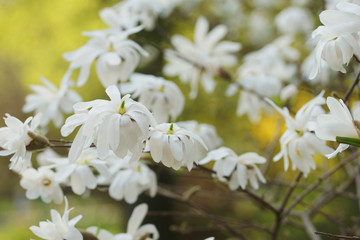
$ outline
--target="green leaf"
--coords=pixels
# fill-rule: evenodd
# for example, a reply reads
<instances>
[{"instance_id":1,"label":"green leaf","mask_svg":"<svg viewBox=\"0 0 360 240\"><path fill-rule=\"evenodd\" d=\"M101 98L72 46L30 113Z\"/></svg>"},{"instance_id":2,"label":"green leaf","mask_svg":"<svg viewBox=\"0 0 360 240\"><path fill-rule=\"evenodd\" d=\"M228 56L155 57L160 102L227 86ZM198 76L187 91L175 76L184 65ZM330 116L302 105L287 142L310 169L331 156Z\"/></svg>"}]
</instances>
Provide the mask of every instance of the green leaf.
<instances>
[{"instance_id":1,"label":"green leaf","mask_svg":"<svg viewBox=\"0 0 360 240\"><path fill-rule=\"evenodd\" d=\"M337 135L336 140L339 144L340 143L348 144L353 146L360 147L360 139L345 137L338 137Z\"/></svg>"}]
</instances>

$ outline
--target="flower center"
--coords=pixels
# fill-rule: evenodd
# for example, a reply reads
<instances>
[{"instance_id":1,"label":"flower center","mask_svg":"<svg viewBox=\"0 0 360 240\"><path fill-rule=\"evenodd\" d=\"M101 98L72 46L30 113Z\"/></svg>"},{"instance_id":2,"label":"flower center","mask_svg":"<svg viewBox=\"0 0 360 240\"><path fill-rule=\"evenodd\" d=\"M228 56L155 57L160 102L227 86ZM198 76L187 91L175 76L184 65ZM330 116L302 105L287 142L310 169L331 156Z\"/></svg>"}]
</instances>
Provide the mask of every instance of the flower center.
<instances>
[{"instance_id":1,"label":"flower center","mask_svg":"<svg viewBox=\"0 0 360 240\"><path fill-rule=\"evenodd\" d=\"M123 100L119 109L119 111L118 109L119 114L123 115L126 111L125 102L125 100Z\"/></svg>"},{"instance_id":2,"label":"flower center","mask_svg":"<svg viewBox=\"0 0 360 240\"><path fill-rule=\"evenodd\" d=\"M159 88L159 92L164 92L165 88L165 85L163 85Z\"/></svg>"},{"instance_id":3,"label":"flower center","mask_svg":"<svg viewBox=\"0 0 360 240\"><path fill-rule=\"evenodd\" d=\"M51 185L52 181L50 180L51 179L46 178L42 179L42 185L47 186Z\"/></svg>"},{"instance_id":4,"label":"flower center","mask_svg":"<svg viewBox=\"0 0 360 240\"><path fill-rule=\"evenodd\" d=\"M166 133L169 135L175 134L174 133L173 124L172 122L169 128Z\"/></svg>"},{"instance_id":5,"label":"flower center","mask_svg":"<svg viewBox=\"0 0 360 240\"><path fill-rule=\"evenodd\" d=\"M302 136L304 132L301 130L295 129L297 130L295 130L298 135L298 136Z\"/></svg>"}]
</instances>

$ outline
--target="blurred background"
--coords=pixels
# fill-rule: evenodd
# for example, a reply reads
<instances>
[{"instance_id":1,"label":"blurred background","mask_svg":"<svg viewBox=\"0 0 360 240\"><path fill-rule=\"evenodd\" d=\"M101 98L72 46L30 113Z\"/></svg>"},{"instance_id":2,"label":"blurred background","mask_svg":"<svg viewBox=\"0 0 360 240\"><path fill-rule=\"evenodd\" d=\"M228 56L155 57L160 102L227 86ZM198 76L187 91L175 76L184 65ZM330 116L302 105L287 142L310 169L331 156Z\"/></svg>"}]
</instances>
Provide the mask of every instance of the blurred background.
<instances>
[{"instance_id":1,"label":"blurred background","mask_svg":"<svg viewBox=\"0 0 360 240\"><path fill-rule=\"evenodd\" d=\"M40 75L58 85L69 64L62 57L63 53L76 49L88 41L80 32L107 28L98 15L99 10L113 5L119 2L112 0L92 0L82 1L60 0L0 0L0 27L1 31L0 44L0 115L10 114L24 121L29 116L21 112L30 84L40 84ZM184 35L192 39L195 23L198 16L205 16L213 27L220 23L226 24L229 29L227 40L242 42L243 48L238 55L239 64L227 70L234 76L243 56L247 53L260 48L280 35L274 25L274 17L283 9L293 4L295 1L277 0L258 0L254 1L228 0L187 0L167 18L158 20L170 37L176 33ZM207 94L200 88L199 96L194 100L187 99L184 111L178 120L196 120L201 123L214 124L225 145L238 153L253 151L262 154L266 151L269 159L278 152L279 148L269 148L268 144L278 139L284 120L278 115L265 116L260 123L251 124L246 116L239 117L235 114L238 96L225 97L225 92L229 84L218 78L216 91L212 94ZM28 228L50 217L50 209L55 208L62 214L65 205L46 204L38 200L32 201L25 199L25 192L19 185L19 176L8 169L9 158L4 157L0 163L0 239L24 239L35 238ZM165 169L157 169L162 183L180 192L187 190L196 183L202 188L195 196L194 200L212 209L213 213L238 219L245 222L270 223L274 221L273 216L257 207L238 192L230 193L220 185L196 171L192 174L175 172ZM93 191L91 199L69 194L70 206L76 208L71 212L71 216L82 214L83 218L77 226L81 228L92 226L99 226L115 233L124 231L132 206L111 199L106 192ZM203 239L208 236L215 236L219 239L224 239L226 235L213 226L206 226L206 219L192 219L176 217L151 216L145 221L154 223L160 230L160 239ZM261 188L257 194L271 196L275 199L281 199L286 189L271 183L271 179L290 180L294 178L295 172L282 173L283 166L281 161L277 163L271 163L265 175L270 184L265 188ZM98 80L93 67L88 83L76 89L85 101L106 97L103 87ZM329 212L340 205L344 223L352 224L355 202L344 199L336 199L323 210ZM151 211L176 209L187 210L187 208L160 197L152 199L144 195L138 202L149 201ZM138 72L162 75L161 68L165 64L160 51L152 63L140 66ZM287 239L307 239L306 232L295 224L289 224L282 230ZM170 46L155 32L145 32L136 37L141 40L154 42L163 49ZM318 14L322 8L322 1L298 1L304 3L314 17L314 28L319 25ZM300 90L294 109L296 109L312 97L311 91L306 86ZM265 234L250 227L243 229L243 234L252 239L264 239ZM335 224L330 222L322 215L314 219L316 226L331 230ZM48 134L52 139L61 138L58 130L51 127ZM190 87L174 78L186 97ZM199 227L190 231L185 227L205 223L205 229ZM299 46L305 43L306 38L300 36L294 44ZM304 185L314 180L313 175L304 180ZM325 169L337 162L325 163ZM306 50L300 49L303 53L302 60L307 55ZM319 156L319 165L323 166L323 159ZM312 91L318 91L322 88L315 86ZM320 167L317 171L321 174L324 170ZM339 173L338 179L343 177L343 173Z\"/></svg>"}]
</instances>

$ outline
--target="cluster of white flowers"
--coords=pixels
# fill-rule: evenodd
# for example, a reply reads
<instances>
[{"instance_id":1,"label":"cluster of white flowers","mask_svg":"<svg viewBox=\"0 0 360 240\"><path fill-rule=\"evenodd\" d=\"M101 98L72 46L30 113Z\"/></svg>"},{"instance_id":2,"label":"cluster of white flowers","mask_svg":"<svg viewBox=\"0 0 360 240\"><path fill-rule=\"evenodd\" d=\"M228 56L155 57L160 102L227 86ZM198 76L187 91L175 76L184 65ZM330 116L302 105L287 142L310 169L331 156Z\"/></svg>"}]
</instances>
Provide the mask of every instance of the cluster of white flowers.
<instances>
[{"instance_id":1,"label":"cluster of white flowers","mask_svg":"<svg viewBox=\"0 0 360 240\"><path fill-rule=\"evenodd\" d=\"M74 226L82 218L81 214L69 221L69 214L72 209L68 209L68 202L65 197L65 209L63 217L55 210L51 209L51 221L47 219L47 222L40 222L39 227L35 226L30 227L30 230L37 236L43 239L50 240L66 239L73 240L79 240L88 239L83 236L91 236L95 237L99 240L140 240L144 239L149 240L155 240L159 239L159 234L157 228L152 224L147 224L140 226L148 211L148 207L147 204L140 204L134 209L127 226L127 232L114 235L104 229L100 229L97 227L90 227L85 230L87 231L81 231Z\"/></svg>"},{"instance_id":2,"label":"cluster of white flowers","mask_svg":"<svg viewBox=\"0 0 360 240\"><path fill-rule=\"evenodd\" d=\"M239 186L243 189L245 189L249 181L253 188L258 189L259 185L258 181L265 183L267 182L259 169L255 164L262 164L266 162L265 158L258 155L257 153L249 152L238 156L234 151L230 149L225 147L221 147L221 148L211 151L208 154L201 162L201 164L205 164L211 161L215 161L213 168L215 175L218 179L222 181L226 181L226 178L229 178L229 188L232 190L236 190Z\"/></svg>"},{"instance_id":3,"label":"cluster of white flowers","mask_svg":"<svg viewBox=\"0 0 360 240\"><path fill-rule=\"evenodd\" d=\"M209 93L214 91L215 87L215 83L214 76L220 75L221 71L224 66L233 66L236 62L236 56L233 54L237 52L241 49L241 44L228 41L219 41L224 38L227 32L227 27L223 25L219 25L217 26L209 32L209 22L203 17L199 17L196 23L194 34L194 44L182 35L174 35L171 40L176 50L166 50L165 57L168 61L163 70L166 75L173 76L178 76L182 82L189 82L191 87L190 97L193 98L197 97L198 89L199 79L205 91Z\"/></svg>"},{"instance_id":4,"label":"cluster of white flowers","mask_svg":"<svg viewBox=\"0 0 360 240\"><path fill-rule=\"evenodd\" d=\"M330 68L336 71L346 72L344 65L348 64L353 55L360 59L360 46L359 42L360 22L360 7L358 4L341 1L336 6L338 10L325 10L320 15L320 20L325 26L319 26L312 34L314 39L318 41L313 55L315 63L309 77L311 79L316 77L320 71L322 61L326 61Z\"/></svg>"},{"instance_id":5,"label":"cluster of white flowers","mask_svg":"<svg viewBox=\"0 0 360 240\"><path fill-rule=\"evenodd\" d=\"M237 83L233 84L229 86L227 93L228 96L234 95L239 89L238 82L245 90L241 91L238 103L237 114L240 116L247 114L252 122L258 122L260 119L262 110L267 108L267 104L263 101L262 97L271 97L285 95L281 93L286 90L283 86L286 82L290 82L296 73L296 65L290 62L299 59L299 52L291 46L294 37L286 35L277 39L271 43L256 51L247 54L244 58L244 63L239 67ZM288 100L287 98L282 98L284 102Z\"/></svg>"},{"instance_id":6,"label":"cluster of white flowers","mask_svg":"<svg viewBox=\"0 0 360 240\"><path fill-rule=\"evenodd\" d=\"M29 88L34 92L27 96L23 109L24 113L35 112L35 117L29 117L23 122L8 114L4 118L6 126L0 128L0 156L12 155L9 168L21 176L20 184L26 191L25 196L29 199L40 199L45 202L61 203L64 198L63 188L70 188L74 194L85 196L92 190L106 186L109 196L116 200L121 200L134 204L145 191L153 198L161 190L158 186L157 177L151 165L159 163L175 170L186 168L190 171L196 165L204 165L213 161L213 176L229 186L229 190L246 189L249 183L256 191L266 180L258 166L267 162L265 158L254 152L248 152L238 155L231 148L221 147L223 142L213 126L192 121L175 122L184 109L185 99L179 87L173 82L154 75L135 73L142 56L150 55L130 36L143 30L151 31L156 28L158 18L168 15L181 0L125 0L114 6L100 11L100 18L108 25L108 29L83 33L91 39L83 46L62 56L70 65L58 88L46 79L41 77L42 85L33 85ZM308 35L313 28L313 19L310 11L304 6L290 6L277 14L275 24L281 36L254 51L247 53L238 69L238 78L227 88L226 95L230 96L240 92L237 110L238 115L248 115L251 122L259 122L262 111L277 110L286 121L286 129L280 139L280 152L273 157L274 162L283 159L285 172L291 166L293 170L299 169L306 177L317 166L313 156L319 153L330 158L345 150L355 141L360 145L360 107L351 113L345 103L332 97L324 98L325 90L301 107L294 115L290 114L291 101L298 92L299 76L306 72L317 82L326 83L330 78L327 68L346 73L345 67L353 56L360 60L360 2L356 0L338 2L335 9L329 10L337 1L326 1L327 9L320 14L320 20L323 25L313 31L312 36L317 42L316 49L304 60L301 51L294 47L297 34ZM234 66L237 62L236 53L243 47L240 43L223 40L228 31L228 26L218 24L211 31L209 22L203 17L199 17L195 25L193 42L181 35L176 35L171 38L172 49L166 49L164 53L167 62L162 70L164 74L190 84L190 98L196 98L200 84L208 94L215 90L217 76L230 81L230 76L224 68ZM158 240L159 234L154 224L141 225L148 210L146 203L137 206L129 220L126 233L113 234L93 226L82 232L75 227L81 216L69 220L68 202L65 196L65 211L63 217L55 210L50 211L52 220L30 228L34 234L41 238L51 240L65 239L82 240L84 232L95 236L99 240ZM77 86L83 86L88 80L93 62L96 62L96 72L110 100L98 99L86 102L71 88L74 84L69 78L78 68ZM50 140L41 135L39 128L46 131L51 120L57 129L61 127L61 136L67 137L74 132L74 140ZM38 164L31 164L32 151L43 150L47 147L69 147L68 156L62 156L49 149L38 155ZM254 4L276 8L276 1L257 0ZM336 150L326 145L326 140L340 143ZM268 34L260 28L253 31L259 39L262 34ZM258 17L254 11L249 17L256 21ZM326 103L329 110L326 114L321 106ZM227 4L224 8L227 13L232 11ZM64 114L72 114L64 123ZM278 106L272 99L280 100ZM241 10L241 2L236 7Z\"/></svg>"}]
</instances>

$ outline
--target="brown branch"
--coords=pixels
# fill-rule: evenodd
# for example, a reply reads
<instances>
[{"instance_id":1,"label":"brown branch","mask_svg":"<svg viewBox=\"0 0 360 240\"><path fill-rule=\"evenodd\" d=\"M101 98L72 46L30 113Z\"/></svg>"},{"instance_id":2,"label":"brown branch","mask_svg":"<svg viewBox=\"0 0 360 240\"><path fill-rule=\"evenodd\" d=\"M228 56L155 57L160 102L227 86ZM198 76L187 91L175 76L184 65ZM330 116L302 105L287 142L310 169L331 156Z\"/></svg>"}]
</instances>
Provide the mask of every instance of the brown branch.
<instances>
[{"instance_id":1,"label":"brown branch","mask_svg":"<svg viewBox=\"0 0 360 240\"><path fill-rule=\"evenodd\" d=\"M301 173L303 172L299 172L299 173L294 181L290 187L285 195L285 196L279 209L275 212L276 214L276 221L272 231L272 238L273 240L277 239L278 231L279 233L280 228L283 218L282 214L290 197L295 189L303 174Z\"/></svg>"},{"instance_id":2,"label":"brown branch","mask_svg":"<svg viewBox=\"0 0 360 240\"><path fill-rule=\"evenodd\" d=\"M346 93L343 99L343 100L345 104L349 99L354 89L358 84L360 80L360 70L356 77L353 83Z\"/></svg>"},{"instance_id":3,"label":"brown branch","mask_svg":"<svg viewBox=\"0 0 360 240\"><path fill-rule=\"evenodd\" d=\"M358 157L359 156L359 152L355 152L349 157L340 162L339 164L332 169L326 173L314 183L312 184L299 195L292 203L283 213L283 217L286 217L297 204L306 196L321 184L323 180L327 179L328 178L345 165L351 161L352 161Z\"/></svg>"},{"instance_id":4,"label":"brown branch","mask_svg":"<svg viewBox=\"0 0 360 240\"><path fill-rule=\"evenodd\" d=\"M158 185L158 189L157 193L162 196L179 202L184 204L188 206L196 211L205 217L209 218L213 223L232 234L232 235L237 237L239 239L246 240L247 238L242 234L238 232L221 219L218 218L218 216L208 213L203 207L189 200L185 200L179 195Z\"/></svg>"},{"instance_id":5,"label":"brown branch","mask_svg":"<svg viewBox=\"0 0 360 240\"><path fill-rule=\"evenodd\" d=\"M350 236L340 235L328 233L322 232L317 232L318 231L314 232L315 234L320 235L321 235L332 238L348 239L360 239L360 237L354 236Z\"/></svg>"},{"instance_id":6,"label":"brown branch","mask_svg":"<svg viewBox=\"0 0 360 240\"><path fill-rule=\"evenodd\" d=\"M245 189L240 189L242 188L238 189L239 192L243 192L244 193L250 198L265 208L273 212L273 213L277 213L277 209L274 207L272 205L262 198L251 192ZM216 172L212 170L200 165L196 165L198 168L199 169L209 173L215 174ZM228 179L230 178L228 177L224 177Z\"/></svg>"}]
</instances>

